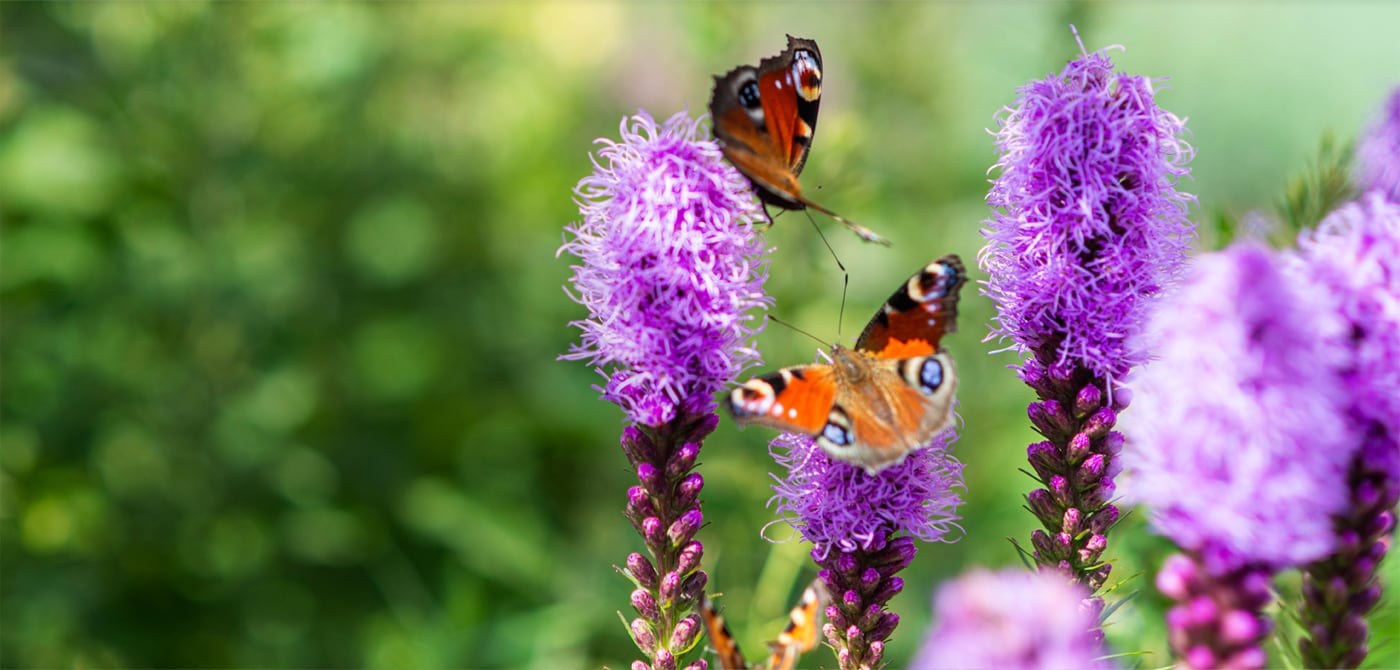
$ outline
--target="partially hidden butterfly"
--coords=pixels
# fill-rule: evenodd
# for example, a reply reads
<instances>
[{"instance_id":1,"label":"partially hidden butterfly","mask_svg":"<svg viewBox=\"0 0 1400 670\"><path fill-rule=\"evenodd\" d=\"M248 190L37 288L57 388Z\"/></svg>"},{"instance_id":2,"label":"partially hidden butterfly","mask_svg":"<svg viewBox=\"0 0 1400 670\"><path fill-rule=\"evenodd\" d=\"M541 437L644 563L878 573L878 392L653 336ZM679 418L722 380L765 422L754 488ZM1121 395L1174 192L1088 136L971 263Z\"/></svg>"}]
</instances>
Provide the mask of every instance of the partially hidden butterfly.
<instances>
[{"instance_id":1,"label":"partially hidden butterfly","mask_svg":"<svg viewBox=\"0 0 1400 670\"><path fill-rule=\"evenodd\" d=\"M727 404L738 423L760 423L789 432L810 434L831 457L860 466L871 474L902 461L912 451L927 445L933 437L953 424L952 408L957 379L953 361L941 343L942 336L956 330L956 312L960 289L966 281L965 268L957 255L947 255L930 263L898 289L870 321L851 350L836 344L831 350L831 362L792 366L752 379L730 393Z\"/></svg>"},{"instance_id":2,"label":"partially hidden butterfly","mask_svg":"<svg viewBox=\"0 0 1400 670\"><path fill-rule=\"evenodd\" d=\"M793 670L800 655L817 647L820 615L829 599L821 582L817 580L805 589L798 604L790 611L788 623L775 640L769 642L769 656L760 667L766 670ZM708 596L702 600L700 613L705 623L711 647L715 652L722 670L745 670L749 667L733 635L728 628L724 619Z\"/></svg>"},{"instance_id":3,"label":"partially hidden butterfly","mask_svg":"<svg viewBox=\"0 0 1400 670\"><path fill-rule=\"evenodd\" d=\"M788 35L788 46L782 53L762 60L758 67L742 65L715 79L710 105L714 133L725 157L752 183L762 202L789 210L812 209L826 214L849 228L865 240L890 245L889 241L865 227L850 221L804 196L798 178L806 162L815 130L821 94L822 66L820 51L815 41Z\"/></svg>"}]
</instances>

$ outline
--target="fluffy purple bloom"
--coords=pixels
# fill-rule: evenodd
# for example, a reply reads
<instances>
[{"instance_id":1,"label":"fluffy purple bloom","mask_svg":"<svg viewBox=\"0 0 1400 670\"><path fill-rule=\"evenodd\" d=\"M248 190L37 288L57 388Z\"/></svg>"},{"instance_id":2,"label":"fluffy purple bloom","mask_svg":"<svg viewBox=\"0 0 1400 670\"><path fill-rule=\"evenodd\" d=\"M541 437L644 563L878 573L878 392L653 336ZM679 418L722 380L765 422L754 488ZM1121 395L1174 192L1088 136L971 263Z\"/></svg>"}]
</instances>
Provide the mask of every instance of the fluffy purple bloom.
<instances>
[{"instance_id":1,"label":"fluffy purple bloom","mask_svg":"<svg viewBox=\"0 0 1400 670\"><path fill-rule=\"evenodd\" d=\"M1189 279L1154 316L1146 338L1157 358L1132 378L1136 410L1124 430L1128 437L1125 459L1134 476L1124 498L1151 507L1149 519L1156 530L1201 556L1207 571L1214 575L1252 563L1280 568L1300 565L1325 555L1334 547L1331 517L1347 505L1346 471L1357 436L1344 413L1347 390L1336 371L1347 355L1338 338L1343 330L1314 274L1288 272L1274 252L1250 241L1199 258Z\"/></svg>"},{"instance_id":2,"label":"fluffy purple bloom","mask_svg":"<svg viewBox=\"0 0 1400 670\"><path fill-rule=\"evenodd\" d=\"M571 323L582 330L581 342L560 358L588 360L606 379L602 397L621 406L636 423L655 427L673 420L681 407L699 415L714 411L714 397L744 369L759 361L751 342L763 323L750 312L770 304L762 289L767 269L762 238L754 232L754 223L766 220L744 177L723 159L719 148L697 121L680 112L659 127L644 111L620 124L621 142L599 139L603 147L594 159L595 173L581 180L575 190L583 220L564 229L574 236L559 249L577 256L582 263L573 267L571 297L589 309L590 318Z\"/></svg>"},{"instance_id":3,"label":"fluffy purple bloom","mask_svg":"<svg viewBox=\"0 0 1400 670\"><path fill-rule=\"evenodd\" d=\"M1022 86L1016 105L1003 110L996 136L1000 157L993 169L1000 172L986 198L996 213L982 233L990 241L979 255L980 266L990 275L985 291L999 306L993 336L1011 339L1019 352L1054 350L1046 365L1073 363L1113 381L1141 358L1129 349L1129 340L1140 329L1148 302L1180 271L1194 228L1185 215L1193 196L1176 191L1175 183L1187 174L1193 150L1181 137L1185 122L1155 105L1153 80L1114 72L1108 56L1101 50L1070 62L1060 74Z\"/></svg>"},{"instance_id":4,"label":"fluffy purple bloom","mask_svg":"<svg viewBox=\"0 0 1400 670\"><path fill-rule=\"evenodd\" d=\"M935 623L910 666L919 670L989 668L1032 670L1053 670L1071 668L1112 668L1100 646L1096 613L1084 606L1089 595L1084 587L1055 572L999 571L977 570L939 588L933 603Z\"/></svg>"},{"instance_id":5,"label":"fluffy purple bloom","mask_svg":"<svg viewBox=\"0 0 1400 670\"><path fill-rule=\"evenodd\" d=\"M956 490L962 488L962 464L947 452L957 435L951 429L936 436L931 446L911 452L903 462L870 476L861 467L833 459L808 436L788 433L773 439L770 450L775 460L788 472L785 478L777 477L771 504L780 516L815 545L814 555L823 560L833 551L847 552L877 549L891 536L905 534L928 542L945 541L951 531L961 531L955 509L962 503Z\"/></svg>"},{"instance_id":6,"label":"fluffy purple bloom","mask_svg":"<svg viewBox=\"0 0 1400 670\"><path fill-rule=\"evenodd\" d=\"M1358 167L1357 182L1362 189L1378 191L1392 202L1400 203L1400 88L1396 88L1390 95L1376 123L1362 138L1358 145L1356 157Z\"/></svg>"},{"instance_id":7,"label":"fluffy purple bloom","mask_svg":"<svg viewBox=\"0 0 1400 670\"><path fill-rule=\"evenodd\" d=\"M903 462L870 475L861 467L833 459L808 436L785 434L773 440L770 450L776 460L788 470L786 478L778 477L770 505L775 505L780 516L814 544L812 557L820 567L819 576L833 601L826 609L825 637L836 652L841 670L870 670L884 666L885 641L897 626L900 617L886 608L890 599L902 590L905 581L896 575L910 564L917 552L914 540L954 542L949 532L958 530L956 508L961 503L955 489L962 488L962 465L947 452L957 433L951 430L936 435L929 446L910 453Z\"/></svg>"},{"instance_id":8,"label":"fluffy purple bloom","mask_svg":"<svg viewBox=\"0 0 1400 670\"><path fill-rule=\"evenodd\" d=\"M1348 417L1358 429L1359 442L1347 473L1350 502L1333 520L1337 541L1333 553L1305 568L1298 616L1306 633L1300 640L1300 652L1307 667L1359 667L1367 656L1369 633L1366 616L1382 596L1375 569L1385 557L1395 523L1394 507L1400 498L1400 358L1400 205L1373 189L1359 201L1340 208L1322 221L1317 230L1302 233L1292 269L1319 282L1330 297L1330 304L1346 326L1345 346L1351 357L1340 370L1348 391Z\"/></svg>"}]
</instances>

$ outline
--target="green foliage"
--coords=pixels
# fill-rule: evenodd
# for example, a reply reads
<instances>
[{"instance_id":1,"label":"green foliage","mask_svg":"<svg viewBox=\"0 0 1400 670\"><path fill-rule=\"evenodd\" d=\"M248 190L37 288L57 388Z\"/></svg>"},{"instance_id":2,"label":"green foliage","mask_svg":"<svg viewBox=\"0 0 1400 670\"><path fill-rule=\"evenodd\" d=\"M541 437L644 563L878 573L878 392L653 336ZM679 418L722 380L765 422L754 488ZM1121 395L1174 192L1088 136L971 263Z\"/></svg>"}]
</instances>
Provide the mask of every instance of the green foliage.
<instances>
[{"instance_id":1,"label":"green foliage","mask_svg":"<svg viewBox=\"0 0 1400 670\"><path fill-rule=\"evenodd\" d=\"M1284 229L1276 232L1285 239L1278 240L1281 244L1290 245L1300 231L1315 227L1328 213L1355 197L1356 188L1350 182L1352 160L1354 152L1352 143L1340 143L1328 133L1320 142L1316 157L1307 168L1306 172L1289 180L1278 208L1284 220Z\"/></svg>"},{"instance_id":2,"label":"green foliage","mask_svg":"<svg viewBox=\"0 0 1400 670\"><path fill-rule=\"evenodd\" d=\"M1392 8L1275 8L1266 16L1230 8L1080 3L1064 5L771 5L214 3L193 2L0 4L0 413L0 664L9 667L623 667L634 655L614 612L627 609L627 583L611 567L640 545L620 514L629 477L617 445L621 415L590 388L598 378L583 365L555 361L576 335L566 324L583 314L562 292L570 260L555 258L562 226L578 216L569 191L588 170L591 143L641 106L658 116L705 108L712 74L777 51L785 31L819 38L829 65L820 128L803 181L827 204L895 240L894 250L872 248L818 219L852 274L845 325L837 324L842 282L826 250L801 215L781 216L770 232L775 313L827 339L856 332L895 283L943 252L975 258L992 149L985 129L1021 83L1057 70L1074 51L1063 18L1073 16L1089 48L1124 43L1114 60L1130 72L1173 77L1161 104L1191 119L1201 211L1232 217L1266 205L1326 127L1350 138L1400 60L1387 31L1400 20ZM1035 522L1020 508L1029 394L982 338L991 302L966 291L962 331L948 342L958 360L967 492L961 541L923 548L894 606L904 619L889 652L898 665L918 646L934 585L972 565L1010 566ZM771 636L812 568L801 543L769 544L767 430L736 431L726 420L704 449L706 565L747 648ZM1107 632L1122 651L1146 650L1144 668L1166 664L1159 596L1140 578ZM1115 575L1149 574L1171 547L1132 516L1110 536ZM811 359L813 343L787 329L769 328L760 341L770 365ZM1396 629L1393 597L1377 612L1377 631ZM1400 664L1395 644L1378 644L1377 666ZM1296 206L1311 221L1324 205Z\"/></svg>"}]
</instances>

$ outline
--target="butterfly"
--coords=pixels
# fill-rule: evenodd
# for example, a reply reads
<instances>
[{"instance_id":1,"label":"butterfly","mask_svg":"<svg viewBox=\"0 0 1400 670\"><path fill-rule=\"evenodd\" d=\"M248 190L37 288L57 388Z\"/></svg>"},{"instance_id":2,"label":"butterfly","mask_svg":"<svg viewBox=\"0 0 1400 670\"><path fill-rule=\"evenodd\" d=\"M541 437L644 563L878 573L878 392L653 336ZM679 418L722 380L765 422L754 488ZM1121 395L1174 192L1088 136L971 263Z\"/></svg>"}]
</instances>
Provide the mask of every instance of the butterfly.
<instances>
[{"instance_id":1,"label":"butterfly","mask_svg":"<svg viewBox=\"0 0 1400 670\"><path fill-rule=\"evenodd\" d=\"M776 639L768 644L770 651L769 657L761 667L767 670L792 670L801 654L808 652L815 648L818 641L819 617L828 599L824 586L817 579L805 589L797 605L790 611L788 623ZM735 638L728 628L722 615L717 610L708 595L702 601L700 612L706 626L711 646L715 651L722 670L746 670L748 666Z\"/></svg>"},{"instance_id":2,"label":"butterfly","mask_svg":"<svg viewBox=\"0 0 1400 670\"><path fill-rule=\"evenodd\" d=\"M776 56L763 59L758 66L742 65L715 79L710 105L714 134L726 159L748 178L763 202L788 210L812 209L826 214L849 228L863 239L889 246L890 242L867 228L844 218L803 196L798 177L806 162L815 129L821 94L822 66L820 51L815 41L788 35L787 49Z\"/></svg>"},{"instance_id":3,"label":"butterfly","mask_svg":"<svg viewBox=\"0 0 1400 670\"><path fill-rule=\"evenodd\" d=\"M947 255L930 263L897 290L870 321L851 350L836 344L831 350L831 362L794 366L752 379L731 392L726 403L735 420L742 424L757 423L792 432L810 434L831 457L860 466L871 474L899 462L953 423L952 407L957 378L952 359L941 345L942 336L956 330L956 312L960 289L966 282L965 268L957 255Z\"/></svg>"}]
</instances>

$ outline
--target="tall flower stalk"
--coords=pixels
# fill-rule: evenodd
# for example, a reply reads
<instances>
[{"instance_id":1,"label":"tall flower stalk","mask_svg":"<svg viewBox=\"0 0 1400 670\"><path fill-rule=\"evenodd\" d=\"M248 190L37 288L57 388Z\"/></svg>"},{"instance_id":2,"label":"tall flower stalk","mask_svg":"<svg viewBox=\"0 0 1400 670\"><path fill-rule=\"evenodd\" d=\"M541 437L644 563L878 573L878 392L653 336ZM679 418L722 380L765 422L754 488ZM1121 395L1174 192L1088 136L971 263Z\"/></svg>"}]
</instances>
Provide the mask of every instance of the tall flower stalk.
<instances>
[{"instance_id":1,"label":"tall flower stalk","mask_svg":"<svg viewBox=\"0 0 1400 670\"><path fill-rule=\"evenodd\" d=\"M867 670L884 667L885 642L899 623L899 615L888 610L888 601L903 589L904 580L896 575L911 563L918 550L913 540L952 542L958 540L956 508L961 502L956 490L962 487L962 465L947 452L957 435L950 430L936 436L928 447L910 453L904 462L870 476L863 468L830 458L808 435L781 434L770 447L775 460L788 471L785 477L776 477L774 504L779 515L815 546L810 554L819 567L819 576L832 599L822 633L835 651L841 670Z\"/></svg>"},{"instance_id":2,"label":"tall flower stalk","mask_svg":"<svg viewBox=\"0 0 1400 670\"><path fill-rule=\"evenodd\" d=\"M1400 497L1400 366L1400 204L1387 200L1384 190L1373 189L1359 201L1343 207L1322 221L1318 229L1300 235L1296 266L1302 274L1323 283L1331 297L1329 306L1339 315L1345 329L1344 342L1350 358L1340 368L1350 399L1346 413L1360 440L1345 473L1349 502L1333 517L1337 545L1331 554L1308 565L1303 572L1302 601L1297 611L1304 630L1298 647L1306 667L1357 668L1368 654L1369 632L1365 617L1382 596L1375 570L1386 554L1395 524L1395 506ZM1400 106L1400 94L1393 103Z\"/></svg>"},{"instance_id":3,"label":"tall flower stalk","mask_svg":"<svg viewBox=\"0 0 1400 670\"><path fill-rule=\"evenodd\" d=\"M630 635L647 659L633 662L633 669L673 670L697 644L701 627L696 609L708 577L700 567L704 547L694 538L703 521L699 498L704 479L693 471L703 440L717 426L715 395L745 369L760 362L751 342L763 323L753 312L770 304L762 289L767 269L762 240L753 225L765 219L744 178L723 160L719 148L697 122L681 112L659 126L644 112L622 122L620 142L602 139L593 174L580 181L575 192L583 220L564 229L570 237L559 250L576 256L569 296L589 309L589 318L571 323L582 331L581 342L560 358L587 361L607 380L599 389L603 398L620 406L630 421L621 438L623 451L640 481L627 492L626 515L641 537L647 553L633 552L618 570L636 586L630 599L637 616L628 623ZM704 668L704 660L689 667Z\"/></svg>"},{"instance_id":4,"label":"tall flower stalk","mask_svg":"<svg viewBox=\"0 0 1400 670\"><path fill-rule=\"evenodd\" d=\"M1183 141L1184 121L1156 106L1153 80L1114 72L1110 58L1103 51L1083 54L1057 75L1022 86L1016 104L1003 110L996 135L999 157L988 201L995 213L982 232L988 241L978 259L990 276L983 291L997 303L996 325L989 338L1010 339L1014 350L1029 357L1019 368L1020 377L1039 397L1027 409L1031 423L1045 439L1028 447L1028 459L1042 487L1027 494L1027 507L1043 525L1031 535L1032 554L1039 565L1064 571L1094 594L1104 585L1112 567L1103 559L1108 533L1120 514L1113 501L1123 438L1114 428L1130 397L1115 386L1143 356L1129 344L1141 328L1151 302L1180 273L1194 229L1185 213L1194 196L1176 191L1176 182L1187 175L1192 148Z\"/></svg>"},{"instance_id":5,"label":"tall flower stalk","mask_svg":"<svg viewBox=\"0 0 1400 670\"><path fill-rule=\"evenodd\" d=\"M1168 613L1169 640L1184 668L1261 668L1267 661L1263 643L1273 626L1262 610L1271 599L1269 584L1274 573L1326 557L1338 547L1331 518L1348 509L1346 478L1358 432L1345 414L1347 387L1338 367L1349 358L1340 338L1345 329L1313 274L1288 270L1276 253L1253 241L1198 258L1191 276L1154 317L1144 338L1158 357L1131 378L1137 410L1125 426L1130 477L1124 499L1148 506L1151 526L1183 548L1157 574L1157 587L1177 603Z\"/></svg>"}]
</instances>

